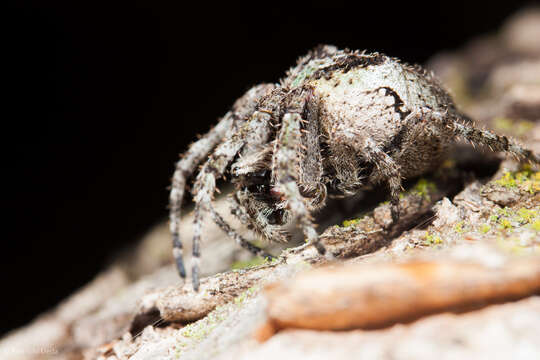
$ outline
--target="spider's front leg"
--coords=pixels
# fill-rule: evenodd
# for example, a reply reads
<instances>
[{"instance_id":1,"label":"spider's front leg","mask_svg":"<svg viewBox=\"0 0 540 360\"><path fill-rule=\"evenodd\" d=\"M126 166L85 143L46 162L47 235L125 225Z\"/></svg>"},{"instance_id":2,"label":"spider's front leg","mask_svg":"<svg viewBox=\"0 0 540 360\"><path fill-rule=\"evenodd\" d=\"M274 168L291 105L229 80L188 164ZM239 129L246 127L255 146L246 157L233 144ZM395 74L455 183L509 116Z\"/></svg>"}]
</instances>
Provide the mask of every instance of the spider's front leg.
<instances>
[{"instance_id":1,"label":"spider's front leg","mask_svg":"<svg viewBox=\"0 0 540 360\"><path fill-rule=\"evenodd\" d=\"M172 184L170 194L170 212L169 217L170 221L169 226L172 237L173 249L173 253L179 274L184 279L186 275L183 261L182 246L180 235L180 227L181 207L187 180L191 175L196 167L221 140L233 124L234 120L232 114L228 113L216 126L200 139L191 145L182 158L177 162L175 171L172 180Z\"/></svg>"},{"instance_id":2,"label":"spider's front leg","mask_svg":"<svg viewBox=\"0 0 540 360\"><path fill-rule=\"evenodd\" d=\"M198 164L202 162L223 139L224 138L232 138L239 127L245 120L255 109L259 100L276 86L269 84L261 84L252 88L236 101L232 108L217 125L199 140L192 144L177 163L173 177L170 195L170 231L172 236L173 248L173 254L180 277L185 278L186 274L183 258L182 249L182 242L180 236L180 227L181 207L187 180L193 173Z\"/></svg>"},{"instance_id":3,"label":"spider's front leg","mask_svg":"<svg viewBox=\"0 0 540 360\"><path fill-rule=\"evenodd\" d=\"M199 286L200 242L202 231L202 226L204 217L208 212L219 227L234 239L240 243L240 245L251 250L256 247L250 244L232 230L218 214L213 210L212 201L216 187L216 179L223 176L227 168L242 148L244 146L249 146L253 142L264 141L270 132L270 113L255 111L239 133L229 139L217 147L214 152L202 167L196 179L193 189L194 201L195 201L194 218L192 279L193 287L197 291ZM258 253L260 249L256 251Z\"/></svg>"},{"instance_id":4,"label":"spider's front leg","mask_svg":"<svg viewBox=\"0 0 540 360\"><path fill-rule=\"evenodd\" d=\"M282 119L282 125L275 146L273 158L273 175L278 193L282 196L285 204L293 216L293 220L299 223L303 230L307 243L313 245L322 256L326 253L325 247L321 244L313 223L312 218L305 200L301 194L297 183L299 176L300 163L302 155L301 127L301 122L304 121L299 113L295 112L287 112Z\"/></svg>"}]
</instances>

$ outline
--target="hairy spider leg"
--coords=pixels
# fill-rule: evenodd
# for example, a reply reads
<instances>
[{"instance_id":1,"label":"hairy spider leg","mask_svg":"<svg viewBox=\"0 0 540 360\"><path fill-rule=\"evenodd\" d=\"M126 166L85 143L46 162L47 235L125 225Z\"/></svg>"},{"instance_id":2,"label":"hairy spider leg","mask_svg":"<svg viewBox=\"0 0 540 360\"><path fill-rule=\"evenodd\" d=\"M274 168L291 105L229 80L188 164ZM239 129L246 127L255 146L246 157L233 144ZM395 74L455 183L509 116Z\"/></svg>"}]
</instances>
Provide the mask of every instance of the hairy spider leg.
<instances>
[{"instance_id":1,"label":"hairy spider leg","mask_svg":"<svg viewBox=\"0 0 540 360\"><path fill-rule=\"evenodd\" d=\"M401 183L401 175L399 165L387 154L371 139L368 138L364 140L363 146L354 148L357 151L365 157L366 161L372 163L376 169L388 183L390 192L391 214L393 223L396 223L399 219L400 209L399 196L402 188Z\"/></svg>"},{"instance_id":2,"label":"hairy spider leg","mask_svg":"<svg viewBox=\"0 0 540 360\"><path fill-rule=\"evenodd\" d=\"M318 112L316 106L316 102L312 101L308 98L304 113L307 120L302 120L301 127L301 143L300 147L301 151L300 170L298 182L300 193L306 198L310 199L309 204L310 210L315 210L324 206L327 194L327 190L326 186L323 182L323 159L320 144L319 125Z\"/></svg>"},{"instance_id":3,"label":"hairy spider leg","mask_svg":"<svg viewBox=\"0 0 540 360\"><path fill-rule=\"evenodd\" d=\"M197 166L221 140L233 123L233 118L229 112L213 129L200 139L192 144L177 163L175 171L173 176L170 194L170 202L169 225L172 238L172 242L173 254L179 274L183 278L187 277L183 261L182 243L180 236L180 227L181 207L187 180L192 174Z\"/></svg>"},{"instance_id":4,"label":"hairy spider leg","mask_svg":"<svg viewBox=\"0 0 540 360\"><path fill-rule=\"evenodd\" d=\"M484 145L490 148L491 151L498 152L504 152L512 155L521 160L526 160L540 165L540 155L534 153L530 150L525 148L514 140L506 137L495 134L489 131L476 128L470 124L463 124L457 121L450 125L454 134L465 139L474 145ZM440 121L441 114L434 113L433 114L436 119Z\"/></svg>"},{"instance_id":5,"label":"hairy spider leg","mask_svg":"<svg viewBox=\"0 0 540 360\"><path fill-rule=\"evenodd\" d=\"M234 132L247 116L254 111L259 99L271 89L275 86L268 84L260 84L250 89L240 98L234 104L231 111L226 114L218 124L199 140L193 143L178 162L173 176L170 197L170 222L169 226L172 237L173 254L179 274L182 278L187 277L183 260L182 244L180 236L180 229L181 207L187 180L193 173L198 164L202 162L215 147L225 137L230 138Z\"/></svg>"},{"instance_id":6,"label":"hairy spider leg","mask_svg":"<svg viewBox=\"0 0 540 360\"><path fill-rule=\"evenodd\" d=\"M256 256L259 256L265 259L275 259L274 256L266 252L261 248L249 242L236 232L217 212L212 206L210 209L210 213L214 221L229 237L233 239L242 247L249 251Z\"/></svg>"},{"instance_id":7,"label":"hairy spider leg","mask_svg":"<svg viewBox=\"0 0 540 360\"><path fill-rule=\"evenodd\" d=\"M387 182L390 192L390 198L392 223L396 223L399 219L400 209L399 196L402 189L401 180L402 179L399 165L369 137L359 136L350 137L340 136L339 141L351 147L357 156L361 157L366 163L371 163L374 167L373 172L369 177L379 178ZM350 188L355 188L353 183Z\"/></svg>"},{"instance_id":8,"label":"hairy spider leg","mask_svg":"<svg viewBox=\"0 0 540 360\"><path fill-rule=\"evenodd\" d=\"M297 184L299 163L300 159L301 141L300 130L303 119L299 113L289 112L283 115L282 124L275 147L274 151L272 168L275 179L276 186L283 197L285 205L295 217L293 221L297 222L302 228L308 244L313 245L321 255L325 254L326 250L320 242L312 220L312 218L305 201L300 192Z\"/></svg>"},{"instance_id":9,"label":"hairy spider leg","mask_svg":"<svg viewBox=\"0 0 540 360\"><path fill-rule=\"evenodd\" d=\"M246 143L253 141L267 141L260 134L266 126L270 126L270 114L263 112L255 111L248 121L244 125L239 133L218 146L210 157L203 166L196 178L193 190L195 204L194 215L194 232L193 236L192 281L194 290L198 292L199 284L200 250L200 241L202 233L202 226L204 215L208 212L212 213L212 204L211 204L216 187L216 179L224 175L228 166ZM242 239L239 235L233 239L237 240ZM229 235L229 231L220 226ZM218 219L213 216L213 220ZM247 244L243 247L249 247Z\"/></svg>"}]
</instances>

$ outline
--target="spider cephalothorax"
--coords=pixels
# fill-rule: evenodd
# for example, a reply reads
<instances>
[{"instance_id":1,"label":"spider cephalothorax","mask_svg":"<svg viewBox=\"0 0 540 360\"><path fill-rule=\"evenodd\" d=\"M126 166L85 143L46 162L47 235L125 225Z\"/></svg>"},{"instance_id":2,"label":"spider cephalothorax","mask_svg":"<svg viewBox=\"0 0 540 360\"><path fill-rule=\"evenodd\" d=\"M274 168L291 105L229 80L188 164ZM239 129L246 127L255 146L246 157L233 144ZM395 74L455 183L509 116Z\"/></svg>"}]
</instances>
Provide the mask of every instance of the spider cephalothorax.
<instances>
[{"instance_id":1,"label":"spider cephalothorax","mask_svg":"<svg viewBox=\"0 0 540 360\"><path fill-rule=\"evenodd\" d=\"M255 86L239 99L213 129L192 145L177 164L170 196L170 227L173 237L173 251L181 277L185 277L179 229L180 210L187 179L192 175L199 164L203 164L196 176L192 192L195 204L192 277L194 289L199 289L198 273L202 219L208 215L230 236L242 246L259 255L265 255L261 249L249 243L236 233L213 208L212 201L216 186L216 179L226 175L235 186L232 211L242 222L269 241L287 241L284 225L296 221L302 228L307 242L313 244L322 255L326 251L319 242L310 213L324 206L328 194L350 195L378 183L388 183L393 221L399 218L399 197L402 179L416 176L436 167L448 146L460 137L474 144L486 145L494 151L504 151L521 159L539 163L539 157L511 140L474 127L471 120L458 111L449 95L432 75L418 66L411 66L381 54L336 49L331 46L320 46L298 61L279 84L266 84Z\"/></svg>"}]
</instances>

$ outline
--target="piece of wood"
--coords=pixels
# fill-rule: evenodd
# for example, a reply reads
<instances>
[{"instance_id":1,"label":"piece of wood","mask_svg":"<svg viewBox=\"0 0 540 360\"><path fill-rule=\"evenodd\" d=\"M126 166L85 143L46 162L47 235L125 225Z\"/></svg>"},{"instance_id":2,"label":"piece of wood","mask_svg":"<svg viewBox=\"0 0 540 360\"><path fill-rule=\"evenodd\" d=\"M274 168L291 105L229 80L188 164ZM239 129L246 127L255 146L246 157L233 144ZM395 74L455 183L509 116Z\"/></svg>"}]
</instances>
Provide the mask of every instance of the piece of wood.
<instances>
[{"instance_id":1,"label":"piece of wood","mask_svg":"<svg viewBox=\"0 0 540 360\"><path fill-rule=\"evenodd\" d=\"M401 264L368 264L321 268L301 274L290 280L269 285L266 289L266 295L268 299L268 323L254 336L260 340L264 340L271 336L273 332L288 328L298 328L322 330L341 330L357 328L371 329L383 327L399 322L409 322L425 315L447 311L460 312L489 304L514 300L540 293L540 260L537 256L510 261L498 266L488 266L477 263L465 263L456 261L428 262L415 261Z\"/></svg>"}]
</instances>

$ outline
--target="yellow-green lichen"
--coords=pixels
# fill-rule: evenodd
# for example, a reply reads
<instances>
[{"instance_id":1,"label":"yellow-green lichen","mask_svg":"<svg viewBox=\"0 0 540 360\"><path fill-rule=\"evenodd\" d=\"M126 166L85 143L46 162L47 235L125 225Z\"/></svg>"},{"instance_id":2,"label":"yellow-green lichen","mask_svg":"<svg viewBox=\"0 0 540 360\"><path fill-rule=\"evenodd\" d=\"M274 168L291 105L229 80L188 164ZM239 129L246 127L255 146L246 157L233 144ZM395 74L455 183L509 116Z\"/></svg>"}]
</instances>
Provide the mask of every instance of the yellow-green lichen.
<instances>
[{"instance_id":1,"label":"yellow-green lichen","mask_svg":"<svg viewBox=\"0 0 540 360\"><path fill-rule=\"evenodd\" d=\"M520 226L529 225L534 230L536 230L535 223L540 220L540 206L535 207L530 209L523 207L517 210L507 207L498 209L496 215L491 215L489 219L489 223L496 225L499 230L507 230L522 227Z\"/></svg>"},{"instance_id":2,"label":"yellow-green lichen","mask_svg":"<svg viewBox=\"0 0 540 360\"><path fill-rule=\"evenodd\" d=\"M242 304L255 293L258 289L258 287L253 286L243 292L234 299L234 304L236 305L240 305Z\"/></svg>"},{"instance_id":3,"label":"yellow-green lichen","mask_svg":"<svg viewBox=\"0 0 540 360\"><path fill-rule=\"evenodd\" d=\"M262 288L259 286L253 286L248 289L236 297L231 303L216 307L216 308L205 317L200 320L185 326L179 332L179 340L176 344L175 354L177 359L181 357L183 351L208 337L219 324L226 320L230 313L236 310L236 306L242 305L250 298Z\"/></svg>"},{"instance_id":4,"label":"yellow-green lichen","mask_svg":"<svg viewBox=\"0 0 540 360\"><path fill-rule=\"evenodd\" d=\"M511 222L507 219L501 219L499 222L499 228L502 229L511 229L513 226Z\"/></svg>"},{"instance_id":5,"label":"yellow-green lichen","mask_svg":"<svg viewBox=\"0 0 540 360\"><path fill-rule=\"evenodd\" d=\"M490 225L486 223L487 224L484 224L479 227L479 231L485 234L487 233L491 230L491 226Z\"/></svg>"},{"instance_id":6,"label":"yellow-green lichen","mask_svg":"<svg viewBox=\"0 0 540 360\"><path fill-rule=\"evenodd\" d=\"M522 207L516 213L516 219L521 223L531 223L535 218L539 217L539 214L537 210L533 209L529 209Z\"/></svg>"},{"instance_id":7,"label":"yellow-green lichen","mask_svg":"<svg viewBox=\"0 0 540 360\"><path fill-rule=\"evenodd\" d=\"M454 231L458 233L459 234L461 234L465 232L464 223L464 221L459 221L454 227Z\"/></svg>"},{"instance_id":8,"label":"yellow-green lichen","mask_svg":"<svg viewBox=\"0 0 540 360\"><path fill-rule=\"evenodd\" d=\"M503 117L497 117L493 119L493 124L496 129L512 135L521 136L525 135L534 128L534 123L529 121L523 120L513 120L509 118Z\"/></svg>"},{"instance_id":9,"label":"yellow-green lichen","mask_svg":"<svg viewBox=\"0 0 540 360\"><path fill-rule=\"evenodd\" d=\"M533 194L540 191L540 171L533 171L530 166L525 165L521 171L512 172L506 171L500 179L494 181L494 183L498 185L507 189L515 189L528 192L531 194Z\"/></svg>"},{"instance_id":10,"label":"yellow-green lichen","mask_svg":"<svg viewBox=\"0 0 540 360\"><path fill-rule=\"evenodd\" d=\"M357 219L344 220L342 223L342 227L348 227L353 226L359 223L361 219L362 218L355 218Z\"/></svg>"},{"instance_id":11,"label":"yellow-green lichen","mask_svg":"<svg viewBox=\"0 0 540 360\"><path fill-rule=\"evenodd\" d=\"M431 193L437 190L437 187L435 183L424 178L422 178L418 180L418 181L415 185L411 190L412 193L418 195L423 198L429 201L431 198L430 193Z\"/></svg>"},{"instance_id":12,"label":"yellow-green lichen","mask_svg":"<svg viewBox=\"0 0 540 360\"><path fill-rule=\"evenodd\" d=\"M428 246L432 245L436 245L441 244L444 242L438 234L431 234L427 231L424 236L424 245Z\"/></svg>"},{"instance_id":13,"label":"yellow-green lichen","mask_svg":"<svg viewBox=\"0 0 540 360\"><path fill-rule=\"evenodd\" d=\"M231 267L232 270L237 270L249 268L261 265L266 263L269 261L261 257L257 256L245 261L237 261L232 264Z\"/></svg>"},{"instance_id":14,"label":"yellow-green lichen","mask_svg":"<svg viewBox=\"0 0 540 360\"><path fill-rule=\"evenodd\" d=\"M225 320L225 313L228 311L223 307L217 307L204 318L200 320L185 326L180 331L180 335L185 338L190 340L199 342L205 338L216 328L218 324ZM187 344L185 342L181 342L177 344L180 348L184 348Z\"/></svg>"}]
</instances>

